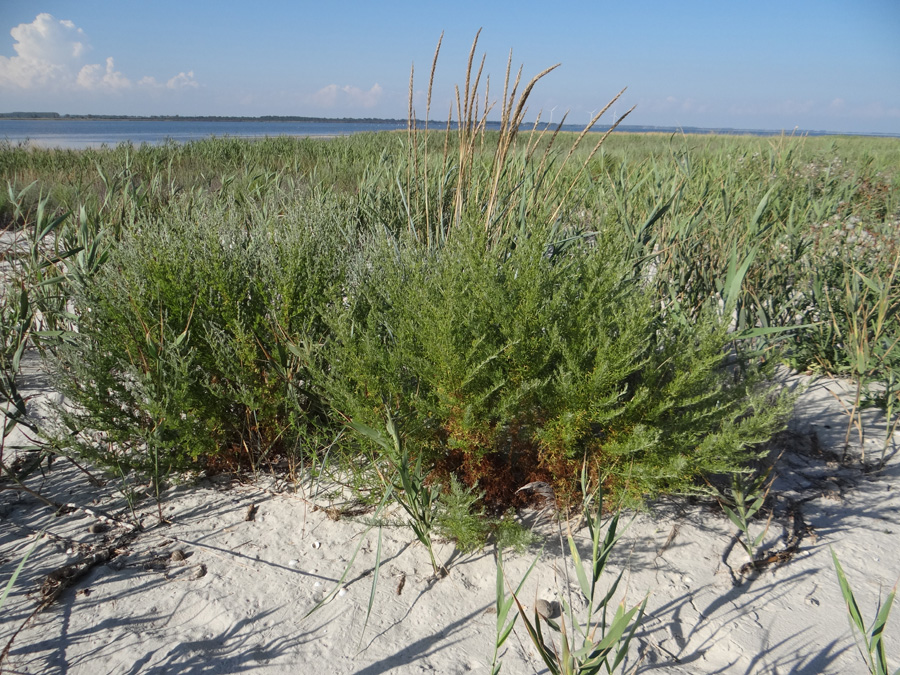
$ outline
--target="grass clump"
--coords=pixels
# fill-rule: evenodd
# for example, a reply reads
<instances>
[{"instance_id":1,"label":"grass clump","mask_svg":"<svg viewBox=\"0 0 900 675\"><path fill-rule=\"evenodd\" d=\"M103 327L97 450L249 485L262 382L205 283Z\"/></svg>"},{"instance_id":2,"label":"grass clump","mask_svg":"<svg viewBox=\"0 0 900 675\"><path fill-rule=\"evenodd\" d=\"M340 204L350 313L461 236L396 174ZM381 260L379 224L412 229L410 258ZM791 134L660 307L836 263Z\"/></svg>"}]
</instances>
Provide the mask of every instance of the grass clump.
<instances>
[{"instance_id":1,"label":"grass clump","mask_svg":"<svg viewBox=\"0 0 900 675\"><path fill-rule=\"evenodd\" d=\"M775 478L770 478L771 466L769 470L755 474L734 473L731 477L730 484L726 490L719 489L717 498L722 509L739 531L737 540L749 557L751 564L755 562L759 547L768 532L772 517L771 513L764 527L755 537L751 533L751 522L763 507Z\"/></svg>"},{"instance_id":2,"label":"grass clump","mask_svg":"<svg viewBox=\"0 0 900 675\"><path fill-rule=\"evenodd\" d=\"M587 473L585 465L581 473L582 502L580 514L587 522L591 556L590 560L583 561L570 529L566 538L580 593L579 603L586 608L582 616L577 616L570 583L568 562L564 560L564 577L565 589L561 595L561 611L555 611L548 602L541 607L535 602L532 622L516 592L511 594L531 640L549 671L555 675L573 675L617 671L627 657L630 644L642 621L647 601L646 597L640 604L628 609L623 598L610 618L609 607L624 573L623 569L604 594L599 586L612 552L622 533L618 530L620 513L616 511L609 520L604 531L602 520L603 500L599 489L589 490ZM552 487L542 483L533 483L520 488L540 492L548 502L548 510L552 512L559 508ZM505 600L505 594L500 590L498 581L498 608ZM558 636L545 638L543 625ZM560 548L564 551L562 527L559 523Z\"/></svg>"},{"instance_id":3,"label":"grass clump","mask_svg":"<svg viewBox=\"0 0 900 675\"><path fill-rule=\"evenodd\" d=\"M378 444L384 452L383 456L389 465L390 473L386 478L388 494L392 495L409 517L408 523L418 539L428 552L435 577L446 577L447 571L444 566L437 563L434 552L432 535L437 525L438 500L441 492L440 485L426 484L421 455L411 459L406 443L402 441L392 417L389 413L385 424L388 438L376 430L358 422L350 422L354 430Z\"/></svg>"}]
</instances>

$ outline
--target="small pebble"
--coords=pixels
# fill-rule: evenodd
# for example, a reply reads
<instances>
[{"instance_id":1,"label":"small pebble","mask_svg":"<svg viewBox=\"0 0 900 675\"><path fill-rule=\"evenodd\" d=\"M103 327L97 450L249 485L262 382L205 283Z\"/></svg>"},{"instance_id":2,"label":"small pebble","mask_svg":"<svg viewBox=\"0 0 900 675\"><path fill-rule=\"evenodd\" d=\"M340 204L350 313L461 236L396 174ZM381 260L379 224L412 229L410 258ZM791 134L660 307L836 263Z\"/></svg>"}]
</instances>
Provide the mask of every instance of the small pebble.
<instances>
[{"instance_id":1,"label":"small pebble","mask_svg":"<svg viewBox=\"0 0 900 675\"><path fill-rule=\"evenodd\" d=\"M171 553L170 558L173 561L181 561L185 560L185 552L181 549L177 549Z\"/></svg>"},{"instance_id":2,"label":"small pebble","mask_svg":"<svg viewBox=\"0 0 900 675\"><path fill-rule=\"evenodd\" d=\"M540 616L546 619L551 619L556 618L559 614L559 605L554 601L549 601L542 599L538 599L535 604L535 610Z\"/></svg>"},{"instance_id":3,"label":"small pebble","mask_svg":"<svg viewBox=\"0 0 900 675\"><path fill-rule=\"evenodd\" d=\"M199 579L205 576L207 572L207 568L206 568L205 564L200 564L196 569L192 575L193 580Z\"/></svg>"},{"instance_id":4,"label":"small pebble","mask_svg":"<svg viewBox=\"0 0 900 675\"><path fill-rule=\"evenodd\" d=\"M299 563L299 561L295 559L291 559L293 560L289 560L287 564L290 566L297 566Z\"/></svg>"},{"instance_id":5,"label":"small pebble","mask_svg":"<svg viewBox=\"0 0 900 675\"><path fill-rule=\"evenodd\" d=\"M89 532L94 534L98 534L103 533L109 530L109 526L104 523L93 523L89 528Z\"/></svg>"},{"instance_id":6,"label":"small pebble","mask_svg":"<svg viewBox=\"0 0 900 675\"><path fill-rule=\"evenodd\" d=\"M337 593L338 597L343 597L346 593L347 592L345 588L341 588Z\"/></svg>"},{"instance_id":7,"label":"small pebble","mask_svg":"<svg viewBox=\"0 0 900 675\"><path fill-rule=\"evenodd\" d=\"M321 547L321 542L317 541L316 541L312 543L312 547L313 549L317 549Z\"/></svg>"}]
</instances>

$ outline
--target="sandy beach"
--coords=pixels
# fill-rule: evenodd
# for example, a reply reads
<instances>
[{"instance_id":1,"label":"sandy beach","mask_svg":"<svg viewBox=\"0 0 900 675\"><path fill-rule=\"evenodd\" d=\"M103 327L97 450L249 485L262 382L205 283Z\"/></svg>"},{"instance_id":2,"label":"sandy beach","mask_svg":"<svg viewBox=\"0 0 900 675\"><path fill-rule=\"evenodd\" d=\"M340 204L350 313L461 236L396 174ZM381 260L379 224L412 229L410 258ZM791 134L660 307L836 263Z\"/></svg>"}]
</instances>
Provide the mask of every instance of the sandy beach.
<instances>
[{"instance_id":1,"label":"sandy beach","mask_svg":"<svg viewBox=\"0 0 900 675\"><path fill-rule=\"evenodd\" d=\"M3 606L0 640L5 644L42 602L51 599L17 634L3 668L9 673L359 673L489 672L494 645L496 564L492 548L461 556L448 542L437 545L436 555L450 567L447 578L434 579L426 551L405 526L383 528L382 559L372 610L366 625L379 532L366 524L366 513L326 484L294 484L272 476L241 480L222 477L171 487L164 496L163 513L168 522L159 525L154 500L145 497L134 508L143 529L130 529L126 500L110 486L91 485L85 474L64 459L30 477L27 486L54 500L80 507L59 517L29 494L10 489L0 492L0 578L6 581L40 532L45 532ZM868 622L900 575L898 463L894 457L881 472L866 471L855 431L847 458L841 461L847 418L834 394L848 393L840 381L790 376L783 385L803 388L791 424L770 447L777 477L771 493L772 522L763 546L772 552L772 563L759 570L742 570L749 558L734 539L736 529L713 500L674 498L657 501L635 516L613 555L606 584L625 569L619 593L630 606L648 596L647 611L623 672L708 673L864 673L866 668L854 644L830 552L836 551ZM529 552L503 555L508 582L517 585L536 556L539 560L521 592L523 603L558 600L565 591L563 565L572 563L560 553L552 521L528 510L519 516L540 535ZM547 673L520 620L503 649L503 673ZM865 418L867 459L877 457L885 425L875 415ZM42 397L52 396L45 378L34 372L24 378L39 412ZM888 654L896 659L897 619L887 627ZM309 617L307 612L330 593L330 600ZM358 549L343 582L339 580ZM403 523L402 511L390 517Z\"/></svg>"}]
</instances>

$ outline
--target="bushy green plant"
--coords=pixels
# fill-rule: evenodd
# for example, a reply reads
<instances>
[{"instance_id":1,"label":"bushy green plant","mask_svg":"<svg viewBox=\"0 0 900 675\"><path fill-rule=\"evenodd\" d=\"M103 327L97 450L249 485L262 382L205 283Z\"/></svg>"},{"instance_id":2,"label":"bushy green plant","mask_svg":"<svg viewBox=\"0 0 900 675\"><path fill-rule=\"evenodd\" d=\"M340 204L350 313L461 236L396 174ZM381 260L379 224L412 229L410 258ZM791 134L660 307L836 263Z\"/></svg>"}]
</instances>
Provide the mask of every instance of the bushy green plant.
<instances>
[{"instance_id":1,"label":"bushy green plant","mask_svg":"<svg viewBox=\"0 0 900 675\"><path fill-rule=\"evenodd\" d=\"M340 299L341 235L333 228L323 228L339 207L311 200L271 205L284 209L280 218L267 217L252 206L242 210L232 203L201 202L188 195L169 205L165 217L140 219L133 229L123 231L109 254L109 261L93 276L72 281L72 297L78 330L57 348L54 362L60 387L74 407L59 410L71 447L102 464L140 470L161 479L171 470L201 466L212 457L224 463L255 465L273 454L285 454L323 408L314 391L314 353L299 351L297 344L315 345L321 338L320 308Z\"/></svg>"},{"instance_id":2,"label":"bushy green plant","mask_svg":"<svg viewBox=\"0 0 900 675\"><path fill-rule=\"evenodd\" d=\"M437 515L437 530L440 535L453 541L460 552L467 553L478 550L485 545L492 523L486 518L483 506L478 505L484 495L464 485L455 475L451 475L449 484L441 497L441 506Z\"/></svg>"},{"instance_id":3,"label":"bushy green plant","mask_svg":"<svg viewBox=\"0 0 900 675\"><path fill-rule=\"evenodd\" d=\"M498 551L511 549L519 553L525 552L536 540L536 536L532 530L524 526L515 519L515 513L514 509L510 509L491 523L491 530Z\"/></svg>"},{"instance_id":4,"label":"bushy green plant","mask_svg":"<svg viewBox=\"0 0 900 675\"><path fill-rule=\"evenodd\" d=\"M499 249L488 246L475 225L438 249L428 249L405 237L376 241L345 306L334 305L328 315L335 341L326 347L332 368L327 386L331 400L354 419L374 424L386 399L411 421L408 432L437 469L457 474L470 487L478 483L489 504L509 502L516 486L535 476L552 476L562 494L585 453L612 493L621 491L629 475L632 498L661 490L687 490L696 475L735 468L746 458L749 446L767 439L778 426L787 404L760 385L766 373L748 365L742 376L726 366L724 349L730 340L725 323L709 310L693 324L666 323L621 256L616 238L610 234L572 243L548 256L547 232L525 232Z\"/></svg>"},{"instance_id":5,"label":"bushy green plant","mask_svg":"<svg viewBox=\"0 0 900 675\"><path fill-rule=\"evenodd\" d=\"M519 93L520 76L506 79L499 132L485 132L487 103L478 106L480 71L474 70L475 37L454 131L446 130L440 152L430 132L410 123L407 156L396 171L405 207L368 215L386 226L373 232L350 274L345 304L329 307L328 320L334 340L325 347L330 368L326 388L335 407L362 423L375 424L384 400L409 420L408 434L439 474L455 474L470 488L478 485L489 505L509 503L515 486L537 477L550 479L563 499L574 496L573 479L583 456L613 495L622 492L628 475L632 501L662 490L689 490L698 474L738 468L752 445L771 436L788 406L787 399L774 397L763 384L767 374L739 355L739 373L724 360L736 337L728 332L732 308L740 314L741 287L754 256L730 241L714 250L722 274L716 278L695 260L678 288L691 289L694 299L660 299L660 289L672 285L669 265L681 264L689 254L657 262L658 280L636 263L654 242L665 245L670 241L640 234L657 224L679 195L678 187L637 232L617 221L591 220L597 207L591 199L590 163L605 137L580 148L587 131L563 142L556 129L520 134L521 115L534 85L553 68L536 75ZM758 198L748 234L764 235L778 215L768 212L771 191ZM694 227L690 238L698 242L702 231ZM718 311L718 300L725 301L726 315Z\"/></svg>"}]
</instances>

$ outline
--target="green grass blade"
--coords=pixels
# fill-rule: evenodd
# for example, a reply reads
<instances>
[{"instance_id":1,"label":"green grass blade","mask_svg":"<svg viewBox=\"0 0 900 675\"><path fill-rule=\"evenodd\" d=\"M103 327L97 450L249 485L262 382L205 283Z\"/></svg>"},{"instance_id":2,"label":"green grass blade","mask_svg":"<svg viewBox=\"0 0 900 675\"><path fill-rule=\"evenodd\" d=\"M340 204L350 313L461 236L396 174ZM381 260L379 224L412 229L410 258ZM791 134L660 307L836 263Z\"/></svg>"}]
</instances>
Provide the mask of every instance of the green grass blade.
<instances>
[{"instance_id":1,"label":"green grass blade","mask_svg":"<svg viewBox=\"0 0 900 675\"><path fill-rule=\"evenodd\" d=\"M379 526L378 535L378 540L376 553L376 557L373 574L373 578L367 610L364 622L357 647L362 643L364 635L371 613L374 603L381 562L382 546L382 528Z\"/></svg>"},{"instance_id":2,"label":"green grass blade","mask_svg":"<svg viewBox=\"0 0 900 675\"><path fill-rule=\"evenodd\" d=\"M624 601L619 606L606 634L600 642L596 644L596 652L607 653L617 643L624 633L632 619L642 605L634 607L626 612L624 609Z\"/></svg>"},{"instance_id":3,"label":"green grass blade","mask_svg":"<svg viewBox=\"0 0 900 675\"><path fill-rule=\"evenodd\" d=\"M879 671L885 675L889 672L887 662L886 651L883 638L883 634L884 628L889 616L896 592L896 586L888 595L884 603L880 609L870 630L871 638L870 644L875 654Z\"/></svg>"},{"instance_id":4,"label":"green grass blade","mask_svg":"<svg viewBox=\"0 0 900 675\"><path fill-rule=\"evenodd\" d=\"M524 609L514 592L513 597L527 630L529 637L548 669L552 675L560 675L560 670L559 666L556 662L555 655L547 649L544 643L539 624L539 617L536 618L537 629L528 619Z\"/></svg>"},{"instance_id":5,"label":"green grass blade","mask_svg":"<svg viewBox=\"0 0 900 675\"><path fill-rule=\"evenodd\" d=\"M737 264L737 248L732 248L723 294L723 299L727 308L733 309L734 305L738 300L743 282L749 268L756 256L759 250L759 246L755 246L739 266Z\"/></svg>"},{"instance_id":6,"label":"green grass blade","mask_svg":"<svg viewBox=\"0 0 900 675\"><path fill-rule=\"evenodd\" d=\"M43 531L36 536L38 537L26 553L23 558L17 566L12 575L7 583L3 593L0 597L0 607L1 609L7 597L30 556L35 550L39 544L44 534Z\"/></svg>"},{"instance_id":7,"label":"green grass blade","mask_svg":"<svg viewBox=\"0 0 900 675\"><path fill-rule=\"evenodd\" d=\"M590 598L591 587L588 582L584 569L580 555L578 552L574 539L571 534L568 537L568 541L576 572L580 587L583 594L586 598Z\"/></svg>"},{"instance_id":8,"label":"green grass blade","mask_svg":"<svg viewBox=\"0 0 900 675\"><path fill-rule=\"evenodd\" d=\"M832 555L842 594L846 603L851 621L855 626L862 636L866 635L865 625L853 593L843 570L833 549L832 550Z\"/></svg>"},{"instance_id":9,"label":"green grass blade","mask_svg":"<svg viewBox=\"0 0 900 675\"><path fill-rule=\"evenodd\" d=\"M367 534L372 530L374 526L369 526L363 533L349 560L335 586L329 593L301 618L305 619L309 617L324 605L331 601L341 588L353 564L358 553L361 548ZM382 500L374 515L374 519L378 519L392 491L389 489L382 498Z\"/></svg>"},{"instance_id":10,"label":"green grass blade","mask_svg":"<svg viewBox=\"0 0 900 675\"><path fill-rule=\"evenodd\" d=\"M596 608L598 610L605 607L609 602L615 593L620 582L624 574L625 569L622 569L614 582L605 596L601 599Z\"/></svg>"},{"instance_id":11,"label":"green grass blade","mask_svg":"<svg viewBox=\"0 0 900 675\"><path fill-rule=\"evenodd\" d=\"M721 504L723 510L731 521L737 527L742 531L746 531L746 524L731 508L724 504Z\"/></svg>"},{"instance_id":12,"label":"green grass blade","mask_svg":"<svg viewBox=\"0 0 900 675\"><path fill-rule=\"evenodd\" d=\"M378 430L356 421L352 421L348 423L352 428L360 434L370 439L390 453L393 448L386 438Z\"/></svg>"},{"instance_id":13,"label":"green grass blade","mask_svg":"<svg viewBox=\"0 0 900 675\"><path fill-rule=\"evenodd\" d=\"M628 634L623 640L621 646L616 655L616 657L609 672L614 672L625 657L628 651L628 647L633 639L636 632L642 621L649 597L649 595L644 598L639 608L637 616L633 622L630 630Z\"/></svg>"},{"instance_id":14,"label":"green grass blade","mask_svg":"<svg viewBox=\"0 0 900 675\"><path fill-rule=\"evenodd\" d=\"M364 537L361 537L359 542L353 552L341 576L338 580L334 587L330 592L302 617L304 620L317 611L323 606L332 600L342 587L343 583L347 576L364 541ZM372 528L368 528L366 532Z\"/></svg>"}]
</instances>

